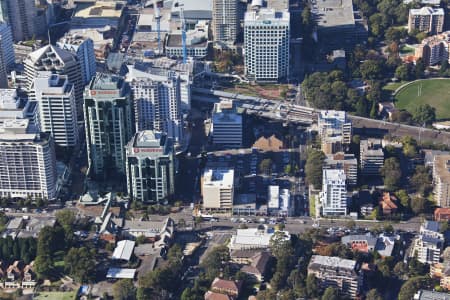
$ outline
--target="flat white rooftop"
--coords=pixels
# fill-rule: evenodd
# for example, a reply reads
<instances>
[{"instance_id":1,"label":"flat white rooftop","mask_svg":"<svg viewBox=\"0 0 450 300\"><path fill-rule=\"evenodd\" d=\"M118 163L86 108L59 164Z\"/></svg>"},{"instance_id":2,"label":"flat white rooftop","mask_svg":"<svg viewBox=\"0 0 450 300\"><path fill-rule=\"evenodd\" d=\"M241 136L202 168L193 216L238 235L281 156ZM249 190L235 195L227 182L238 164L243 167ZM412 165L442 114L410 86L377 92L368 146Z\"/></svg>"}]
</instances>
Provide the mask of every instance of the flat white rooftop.
<instances>
[{"instance_id":1,"label":"flat white rooftop","mask_svg":"<svg viewBox=\"0 0 450 300\"><path fill-rule=\"evenodd\" d=\"M112 255L112 259L129 261L133 253L135 242L130 240L123 240L118 242L116 247Z\"/></svg>"},{"instance_id":2,"label":"flat white rooftop","mask_svg":"<svg viewBox=\"0 0 450 300\"><path fill-rule=\"evenodd\" d=\"M222 187L227 187L231 188L233 186L234 182L234 169L222 168L210 168L205 170L203 177L203 184L206 185Z\"/></svg>"},{"instance_id":3,"label":"flat white rooftop","mask_svg":"<svg viewBox=\"0 0 450 300\"><path fill-rule=\"evenodd\" d=\"M109 268L107 272L107 278L120 279L134 279L136 271L136 269L116 268Z\"/></svg>"}]
</instances>

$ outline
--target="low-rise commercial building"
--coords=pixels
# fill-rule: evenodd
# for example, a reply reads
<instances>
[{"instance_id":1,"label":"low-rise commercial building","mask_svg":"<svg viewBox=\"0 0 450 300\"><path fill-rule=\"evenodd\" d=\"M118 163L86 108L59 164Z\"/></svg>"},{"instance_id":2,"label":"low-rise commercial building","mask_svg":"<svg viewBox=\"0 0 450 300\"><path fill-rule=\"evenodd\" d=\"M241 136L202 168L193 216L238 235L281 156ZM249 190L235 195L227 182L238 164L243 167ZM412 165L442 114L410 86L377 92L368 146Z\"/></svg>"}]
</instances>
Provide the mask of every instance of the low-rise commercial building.
<instances>
[{"instance_id":1,"label":"low-rise commercial building","mask_svg":"<svg viewBox=\"0 0 450 300\"><path fill-rule=\"evenodd\" d=\"M237 229L237 233L232 235L229 246L230 250L240 250L263 249L269 249L271 237L275 234L275 230L271 229L264 225L257 228ZM290 240L290 234L286 231L282 231L283 234L286 240Z\"/></svg>"},{"instance_id":2,"label":"low-rise commercial building","mask_svg":"<svg viewBox=\"0 0 450 300\"><path fill-rule=\"evenodd\" d=\"M202 183L203 209L210 211L219 211L231 213L233 204L234 194L234 169L224 168L207 168L202 177Z\"/></svg>"},{"instance_id":3,"label":"low-rise commercial building","mask_svg":"<svg viewBox=\"0 0 450 300\"><path fill-rule=\"evenodd\" d=\"M313 274L319 281L321 286L324 288L331 286L337 288L341 294L355 299L359 294L363 283L363 275L360 269L361 266L355 261L336 257L313 255L308 266L308 275Z\"/></svg>"},{"instance_id":4,"label":"low-rise commercial building","mask_svg":"<svg viewBox=\"0 0 450 300\"><path fill-rule=\"evenodd\" d=\"M267 206L269 215L284 216L292 216L292 206L289 189L282 189L280 190L279 186L275 185L270 185L268 188L268 204Z\"/></svg>"}]
</instances>

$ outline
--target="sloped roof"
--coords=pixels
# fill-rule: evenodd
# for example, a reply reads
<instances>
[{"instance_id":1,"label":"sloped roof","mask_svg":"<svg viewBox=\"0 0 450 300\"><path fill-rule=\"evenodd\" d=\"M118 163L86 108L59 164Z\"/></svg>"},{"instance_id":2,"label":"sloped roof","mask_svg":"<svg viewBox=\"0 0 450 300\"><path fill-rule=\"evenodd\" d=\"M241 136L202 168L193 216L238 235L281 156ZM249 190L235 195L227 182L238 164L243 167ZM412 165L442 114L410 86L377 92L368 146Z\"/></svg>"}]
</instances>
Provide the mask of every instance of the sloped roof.
<instances>
[{"instance_id":1,"label":"sloped roof","mask_svg":"<svg viewBox=\"0 0 450 300\"><path fill-rule=\"evenodd\" d=\"M124 260L129 261L133 253L135 242L130 240L122 240L117 243L117 246L114 251L112 257L113 259Z\"/></svg>"},{"instance_id":2,"label":"sloped roof","mask_svg":"<svg viewBox=\"0 0 450 300\"><path fill-rule=\"evenodd\" d=\"M35 63L41 59L46 53L51 52L55 54L59 59L60 61L64 62L75 61L76 59L74 55L70 52L57 47L52 45L47 45L29 54L28 58L34 63Z\"/></svg>"}]
</instances>

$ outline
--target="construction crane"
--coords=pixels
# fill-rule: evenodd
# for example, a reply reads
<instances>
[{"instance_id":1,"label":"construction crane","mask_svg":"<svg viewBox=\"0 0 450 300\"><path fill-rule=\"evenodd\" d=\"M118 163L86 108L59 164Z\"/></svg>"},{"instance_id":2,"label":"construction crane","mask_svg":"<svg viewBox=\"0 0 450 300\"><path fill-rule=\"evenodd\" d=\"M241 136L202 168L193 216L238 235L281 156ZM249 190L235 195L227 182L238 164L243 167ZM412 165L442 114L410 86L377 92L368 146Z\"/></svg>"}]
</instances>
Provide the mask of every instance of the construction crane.
<instances>
[{"instance_id":1,"label":"construction crane","mask_svg":"<svg viewBox=\"0 0 450 300\"><path fill-rule=\"evenodd\" d=\"M183 64L186 64L187 62L187 55L186 36L186 27L184 15L184 10L182 6L180 6L180 15L181 23L182 41L182 48L183 60Z\"/></svg>"},{"instance_id":2,"label":"construction crane","mask_svg":"<svg viewBox=\"0 0 450 300\"><path fill-rule=\"evenodd\" d=\"M153 4L154 6L154 13L156 21L157 27L157 32L158 50L158 55L162 55L161 42L161 30L160 26L161 18L161 13L157 3L157 0L154 0Z\"/></svg>"}]
</instances>

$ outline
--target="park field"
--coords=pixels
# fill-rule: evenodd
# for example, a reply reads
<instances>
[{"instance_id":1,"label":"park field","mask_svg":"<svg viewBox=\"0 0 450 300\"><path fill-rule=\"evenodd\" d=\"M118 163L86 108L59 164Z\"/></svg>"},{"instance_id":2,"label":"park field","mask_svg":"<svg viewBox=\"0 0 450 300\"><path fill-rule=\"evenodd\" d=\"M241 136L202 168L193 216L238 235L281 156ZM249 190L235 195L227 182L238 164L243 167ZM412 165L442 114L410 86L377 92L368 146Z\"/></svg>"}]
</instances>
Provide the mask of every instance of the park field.
<instances>
[{"instance_id":1,"label":"park field","mask_svg":"<svg viewBox=\"0 0 450 300\"><path fill-rule=\"evenodd\" d=\"M75 300L77 295L77 293L75 292L40 292L35 295L34 299L41 300Z\"/></svg>"},{"instance_id":2,"label":"park field","mask_svg":"<svg viewBox=\"0 0 450 300\"><path fill-rule=\"evenodd\" d=\"M417 106L421 104L428 104L436 109L436 115L438 120L446 119L450 119L450 79L434 79L430 80L420 80L409 85L400 90L395 96L395 104L397 108L406 110L412 113Z\"/></svg>"}]
</instances>

